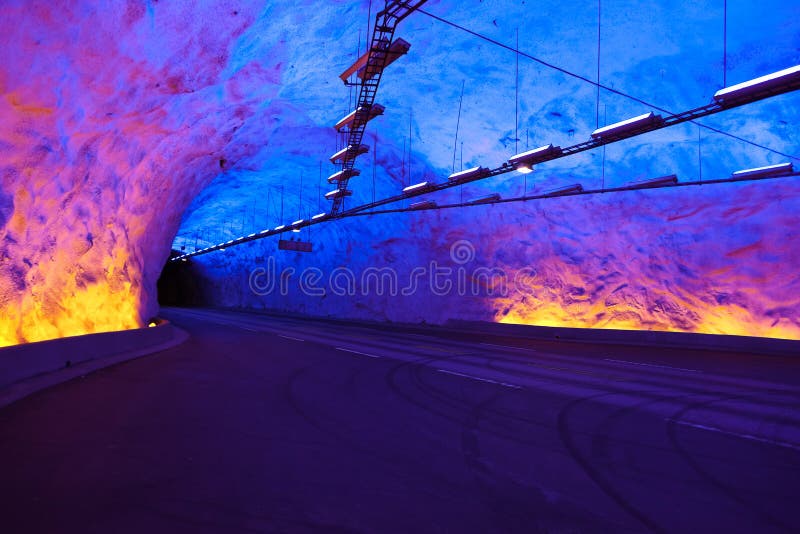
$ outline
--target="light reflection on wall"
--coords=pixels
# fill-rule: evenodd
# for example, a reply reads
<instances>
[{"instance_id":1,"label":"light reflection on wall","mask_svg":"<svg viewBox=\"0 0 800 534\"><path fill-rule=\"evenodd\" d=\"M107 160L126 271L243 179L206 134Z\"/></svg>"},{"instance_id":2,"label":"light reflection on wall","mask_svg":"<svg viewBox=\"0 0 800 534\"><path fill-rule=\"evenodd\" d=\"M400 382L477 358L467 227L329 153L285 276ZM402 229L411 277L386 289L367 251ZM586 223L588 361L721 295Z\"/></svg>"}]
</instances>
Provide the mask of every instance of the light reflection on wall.
<instances>
[{"instance_id":1,"label":"light reflection on wall","mask_svg":"<svg viewBox=\"0 0 800 534\"><path fill-rule=\"evenodd\" d=\"M179 225L183 244L205 246L288 221L276 219L285 184L286 212L294 214L301 195L310 213L318 213L318 164L334 151L333 125L347 110L348 92L335 77L353 60L359 32L365 24L369 2L308 0L287 4L260 0L184 2L123 2L7 0L0 7L0 50L10 50L0 68L0 345L141 325L157 312L155 283ZM333 224L313 256L294 261L329 270L336 266L406 263L408 267L447 260L453 238L471 239L486 266L502 263L509 271L533 265L541 275L535 297L478 298L444 301L370 299L316 302L292 295L275 304L287 310L393 320L441 322L458 317L576 326L670 329L797 337L800 283L790 267L800 265L797 237L797 186L782 197L756 186L735 197L736 188L696 191L679 199L658 193L608 201L497 208L489 218L470 210L438 219L404 216ZM514 55L422 16L406 19L398 35L413 41L411 53L386 73L379 99L388 112L369 126L378 136L377 197L396 193L411 180L449 175L462 80L466 79L460 139L464 141L464 166L498 164L514 153ZM630 1L605 10L603 76L606 83L676 110L703 105L720 85L718 31L719 1L705 0L690 17L681 3L657 2L648 10L633 9ZM519 27L524 49L580 73L595 72L595 50L596 4L564 9L559 2L528 3L439 0L429 9L506 43ZM595 93L593 87L523 60L520 73L520 142L571 144L595 128ZM730 54L738 58L729 75L737 81L784 67L796 57L796 6L773 0L767 6L731 8ZM687 124L603 153L609 185L674 172L683 179L697 175L698 131ZM796 153L799 100L788 94L756 106L715 116L716 126L788 153ZM703 131L703 171L717 178L744 166L778 162L777 155ZM240 279L254 258L246 250L197 260L221 265L212 273L221 289L215 302L259 306ZM600 177L599 151L538 169L526 185L540 189ZM642 113L631 101L602 94L602 105L610 120ZM520 182L510 179L467 188L469 197L496 191L507 197L520 193ZM373 193L362 178L352 201L368 201ZM410 121L413 133L413 154L403 161ZM184 218L180 216L193 197L213 180ZM269 216L264 196L272 190ZM363 178L372 173L365 160ZM297 175L306 176L301 192Z\"/></svg>"},{"instance_id":2,"label":"light reflection on wall","mask_svg":"<svg viewBox=\"0 0 800 534\"><path fill-rule=\"evenodd\" d=\"M254 149L234 140L238 128L259 109L268 114L280 73L281 55L267 52L252 62L249 56L232 58L237 40L263 9L263 1L232 7L225 1L167 3L61 2L18 0L0 4L0 47L4 52L0 68L0 346L67 336L141 327L158 312L155 286L183 212L193 197L222 170L224 161L233 161Z\"/></svg>"},{"instance_id":3,"label":"light reflection on wall","mask_svg":"<svg viewBox=\"0 0 800 534\"><path fill-rule=\"evenodd\" d=\"M670 191L623 194L616 200L588 202L558 200L548 208L548 220L560 222L559 230L550 234L521 229L519 235L542 240L518 255L508 268L513 273L521 262L533 268L537 274L529 280L530 291L492 300L493 317L496 322L593 328L660 330L800 339L800 278L794 268L800 261L800 238L793 229L800 225L800 216L795 207L800 199L800 180L791 178L781 182L718 186Z\"/></svg>"}]
</instances>

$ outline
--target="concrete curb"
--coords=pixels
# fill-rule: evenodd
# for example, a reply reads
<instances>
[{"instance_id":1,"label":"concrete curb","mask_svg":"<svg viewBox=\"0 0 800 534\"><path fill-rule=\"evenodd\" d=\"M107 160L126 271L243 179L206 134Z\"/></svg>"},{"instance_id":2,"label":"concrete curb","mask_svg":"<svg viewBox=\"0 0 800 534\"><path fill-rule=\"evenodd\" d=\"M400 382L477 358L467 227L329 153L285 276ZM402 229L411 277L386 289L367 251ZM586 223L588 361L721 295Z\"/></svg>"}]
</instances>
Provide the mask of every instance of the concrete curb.
<instances>
[{"instance_id":1,"label":"concrete curb","mask_svg":"<svg viewBox=\"0 0 800 534\"><path fill-rule=\"evenodd\" d=\"M800 356L800 341L796 340L728 335L678 332L548 327L518 324L493 323L474 321L449 320L444 327L458 330L498 336L543 340L615 345L645 346L716 351L784 356Z\"/></svg>"},{"instance_id":2,"label":"concrete curb","mask_svg":"<svg viewBox=\"0 0 800 534\"><path fill-rule=\"evenodd\" d=\"M158 325L153 327L62 338L0 348L0 408L40 390L105 367L165 350L182 343L189 337L187 333L165 320L160 320Z\"/></svg>"},{"instance_id":3,"label":"concrete curb","mask_svg":"<svg viewBox=\"0 0 800 534\"><path fill-rule=\"evenodd\" d=\"M279 311L232 307L205 307L200 309L279 317L287 317L300 320L317 321L332 324L348 324L380 329L387 326L413 333L447 332L457 334L474 335L579 343L715 351L780 356L800 356L800 340L699 333L552 327L450 319L444 324L389 323L379 321L338 319L325 316L317 316L294 313L283 313ZM165 312L170 309L190 311L194 308L164 308Z\"/></svg>"}]
</instances>

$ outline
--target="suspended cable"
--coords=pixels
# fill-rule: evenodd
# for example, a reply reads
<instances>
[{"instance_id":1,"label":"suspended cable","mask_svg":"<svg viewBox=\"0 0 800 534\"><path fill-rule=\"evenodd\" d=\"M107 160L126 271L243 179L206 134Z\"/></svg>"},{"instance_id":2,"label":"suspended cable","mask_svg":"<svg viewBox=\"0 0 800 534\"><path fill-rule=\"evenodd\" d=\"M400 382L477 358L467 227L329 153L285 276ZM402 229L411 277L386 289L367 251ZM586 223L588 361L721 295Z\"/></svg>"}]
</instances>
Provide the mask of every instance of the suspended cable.
<instances>
[{"instance_id":1,"label":"suspended cable","mask_svg":"<svg viewBox=\"0 0 800 534\"><path fill-rule=\"evenodd\" d=\"M723 87L727 87L727 0L724 0L723 3Z\"/></svg>"},{"instance_id":2,"label":"suspended cable","mask_svg":"<svg viewBox=\"0 0 800 534\"><path fill-rule=\"evenodd\" d=\"M198 251L174 257L169 261L176 261L190 257L207 253L281 233L314 224L351 217L440 209L459 208L478 205L499 204L607 193L614 193L717 184L739 183L800 177L800 173L793 170L790 163L758 168L737 171L727 178L704 181L679 182L674 175L618 187L584 190L580 184L540 194L508 198L502 198L496 193L484 198L479 202L473 201L465 203L439 205L433 202L414 204L410 207L378 210L351 210L335 216L317 220L312 218L301 225L281 225L271 230L264 230L260 233L242 237ZM387 199L382 203L395 202L399 198ZM420 191L421 195L427 191Z\"/></svg>"},{"instance_id":3,"label":"suspended cable","mask_svg":"<svg viewBox=\"0 0 800 534\"><path fill-rule=\"evenodd\" d=\"M447 20L428 12L423 9L417 9L420 13L452 27L458 29L485 41L520 55L544 66L597 87L667 114L673 114L672 112L641 99L608 86L601 84L581 75L572 72L514 48L489 37ZM789 158L800 161L800 156L791 155L724 131L695 121L688 121L701 127L714 132L740 141L755 147Z\"/></svg>"},{"instance_id":4,"label":"suspended cable","mask_svg":"<svg viewBox=\"0 0 800 534\"><path fill-rule=\"evenodd\" d=\"M698 127L698 180L702 182L702 151L701 144L702 140L701 135L702 130Z\"/></svg>"},{"instance_id":5,"label":"suspended cable","mask_svg":"<svg viewBox=\"0 0 800 534\"><path fill-rule=\"evenodd\" d=\"M755 177L746 177L740 178L732 177L705 181L677 182L666 183L659 185L641 186L631 185L612 188L605 188L588 190L580 188L565 188L565 192L558 194L548 193L505 198L498 197L480 202L463 202L452 204L432 204L411 209L407 208L401 208L364 211L343 214L340 218L421 211L460 208L482 205L495 204L502 204L578 196L639 191L645 191L654 189L687 187L717 184L738 183L768 180L784 179L800 177L799 172L777 176Z\"/></svg>"},{"instance_id":6,"label":"suspended cable","mask_svg":"<svg viewBox=\"0 0 800 534\"><path fill-rule=\"evenodd\" d=\"M516 47L517 51L515 55L515 132L515 154L519 152L518 146L519 142L519 51L519 29L517 26L516 31Z\"/></svg>"},{"instance_id":7,"label":"suspended cable","mask_svg":"<svg viewBox=\"0 0 800 534\"><path fill-rule=\"evenodd\" d=\"M463 99L465 84L465 80L462 80L462 84L461 95L460 95L458 112L456 129L454 143L453 157L452 168L452 172L455 172L455 167L457 148L459 129L460 125L460 121Z\"/></svg>"},{"instance_id":8,"label":"suspended cable","mask_svg":"<svg viewBox=\"0 0 800 534\"><path fill-rule=\"evenodd\" d=\"M596 105L596 128L599 128L599 113L600 91L600 66L601 44L601 0L598 0L598 15L597 38L597 72ZM519 44L517 41L517 48L519 48ZM520 55L518 51L516 55Z\"/></svg>"},{"instance_id":9,"label":"suspended cable","mask_svg":"<svg viewBox=\"0 0 800 534\"><path fill-rule=\"evenodd\" d=\"M409 184L412 180L412 166L411 162L412 150L412 132L413 112L413 108L414 107L410 108L409 121L409 126L408 149L408 156L409 178Z\"/></svg>"}]
</instances>

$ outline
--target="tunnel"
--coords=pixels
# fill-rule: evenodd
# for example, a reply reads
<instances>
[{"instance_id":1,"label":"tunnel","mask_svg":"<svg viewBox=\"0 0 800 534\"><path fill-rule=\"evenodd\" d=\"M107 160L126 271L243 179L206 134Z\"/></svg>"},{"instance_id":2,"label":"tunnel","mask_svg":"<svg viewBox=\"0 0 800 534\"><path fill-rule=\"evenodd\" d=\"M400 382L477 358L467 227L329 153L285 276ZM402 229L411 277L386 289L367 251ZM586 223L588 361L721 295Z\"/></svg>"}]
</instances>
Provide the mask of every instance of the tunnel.
<instances>
[{"instance_id":1,"label":"tunnel","mask_svg":"<svg viewBox=\"0 0 800 534\"><path fill-rule=\"evenodd\" d=\"M7 475L0 501L12 532L240 532L779 532L800 529L792 508L800 462L800 232L800 5L773 0L754 5L714 0L696 2L444 0L169 1L161 0L7 0L0 7L0 470Z\"/></svg>"}]
</instances>

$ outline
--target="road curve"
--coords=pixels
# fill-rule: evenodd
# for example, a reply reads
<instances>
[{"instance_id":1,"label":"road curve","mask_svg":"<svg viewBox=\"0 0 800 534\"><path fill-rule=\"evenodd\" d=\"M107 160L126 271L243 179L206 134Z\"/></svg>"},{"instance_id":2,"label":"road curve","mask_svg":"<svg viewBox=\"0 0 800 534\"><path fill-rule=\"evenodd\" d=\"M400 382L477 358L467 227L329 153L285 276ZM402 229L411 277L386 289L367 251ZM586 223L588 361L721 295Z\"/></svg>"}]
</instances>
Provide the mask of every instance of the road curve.
<instances>
[{"instance_id":1,"label":"road curve","mask_svg":"<svg viewBox=\"0 0 800 534\"><path fill-rule=\"evenodd\" d=\"M3 532L379 532L800 532L795 500L800 488L800 366L789 358L545 342L336 324L220 311L171 309L165 315L192 336L183 345L58 385L0 409L0 524Z\"/></svg>"}]
</instances>

